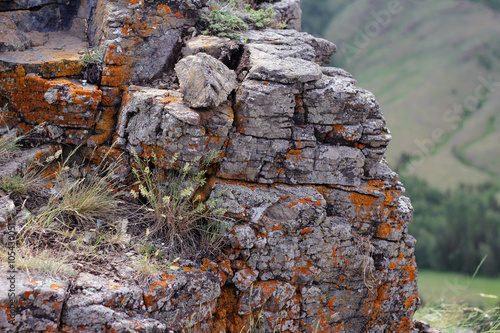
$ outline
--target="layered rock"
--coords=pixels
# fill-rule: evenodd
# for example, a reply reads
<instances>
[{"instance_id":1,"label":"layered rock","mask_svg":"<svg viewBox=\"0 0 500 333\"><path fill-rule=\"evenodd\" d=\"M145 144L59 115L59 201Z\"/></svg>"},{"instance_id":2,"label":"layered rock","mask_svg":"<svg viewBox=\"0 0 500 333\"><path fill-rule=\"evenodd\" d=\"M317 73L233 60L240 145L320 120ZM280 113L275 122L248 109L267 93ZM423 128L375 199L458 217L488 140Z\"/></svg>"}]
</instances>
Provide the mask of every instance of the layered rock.
<instances>
[{"instance_id":1,"label":"layered rock","mask_svg":"<svg viewBox=\"0 0 500 333\"><path fill-rule=\"evenodd\" d=\"M388 168L384 158L390 135L374 95L358 86L350 74L341 69L322 67L336 50L334 44L297 31L269 29L244 32L240 41L196 35L197 23L206 1L167 1L161 4L131 0L98 0L89 2L87 35L90 44L105 48L105 63L100 83L95 86L75 81L81 73L74 60L78 52L50 61L44 58L20 62L12 51L0 56L0 102L8 102L12 121L26 128L45 121L48 138L55 142L117 148L126 155L136 151L141 157L177 155L176 168L194 160L200 162L215 151L220 157L211 169L206 196L221 197L229 216L238 220L229 232L227 249L217 262L206 260L202 263L163 273L161 280L144 288L125 281L112 282L82 273L71 283L61 278L54 282L41 277L31 280L21 274L16 325L7 324L8 296L1 290L0 328L5 332L40 330L111 332L154 332L189 329L195 332L242 332L258 320L264 332L410 332L413 328L412 317L418 305L414 251L415 239L406 232L412 217L412 207L396 174ZM275 4L278 18L296 28L298 1L283 1ZM198 77L188 71L194 63L205 71ZM203 94L185 87L197 87L212 83ZM163 79L169 89L150 86ZM175 64L181 91L176 88Z\"/></svg>"}]
</instances>

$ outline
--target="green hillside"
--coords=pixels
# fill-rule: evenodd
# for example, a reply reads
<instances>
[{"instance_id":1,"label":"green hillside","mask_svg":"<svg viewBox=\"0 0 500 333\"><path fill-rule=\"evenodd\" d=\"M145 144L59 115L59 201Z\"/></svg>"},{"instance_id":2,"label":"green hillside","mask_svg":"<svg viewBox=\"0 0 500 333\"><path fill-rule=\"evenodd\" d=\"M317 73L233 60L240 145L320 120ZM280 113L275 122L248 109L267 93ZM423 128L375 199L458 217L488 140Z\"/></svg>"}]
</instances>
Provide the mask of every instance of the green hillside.
<instances>
[{"instance_id":1,"label":"green hillside","mask_svg":"<svg viewBox=\"0 0 500 333\"><path fill-rule=\"evenodd\" d=\"M500 183L500 14L493 9L500 8L500 0L461 1L457 0L401 0L398 7L389 7L393 0L303 0L302 5L304 14L304 29L335 42L340 50L332 59L332 65L345 68L357 78L359 85L372 91L381 105L393 138L388 151L388 160L393 168L397 168L401 161L406 161L405 168L399 170L403 176L414 175L427 180L431 185L443 188L453 188L459 184Z\"/></svg>"}]
</instances>

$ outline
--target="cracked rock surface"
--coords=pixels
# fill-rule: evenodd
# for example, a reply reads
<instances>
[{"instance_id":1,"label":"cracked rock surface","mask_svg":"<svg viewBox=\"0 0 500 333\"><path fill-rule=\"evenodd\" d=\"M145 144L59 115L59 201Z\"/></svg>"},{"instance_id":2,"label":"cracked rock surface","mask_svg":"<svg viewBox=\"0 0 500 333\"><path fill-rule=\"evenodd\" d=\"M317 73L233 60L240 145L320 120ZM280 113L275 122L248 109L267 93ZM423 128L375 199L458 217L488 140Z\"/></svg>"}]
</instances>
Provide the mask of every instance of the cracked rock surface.
<instances>
[{"instance_id":1,"label":"cracked rock surface","mask_svg":"<svg viewBox=\"0 0 500 333\"><path fill-rule=\"evenodd\" d=\"M0 41L0 102L8 104L9 124L24 128L44 123L49 142L94 149L99 160L112 147L128 162L134 150L142 157L178 157L175 165L156 165L161 168L179 168L195 159L195 171L213 151L218 157L210 168L203 196L220 197L228 215L237 221L227 233L227 247L219 258L178 266L178 270L165 270L158 280L141 286L132 279L115 280L84 272L72 278L17 272L17 309L14 326L7 321L9 298L5 288L0 289L0 332L180 332L188 327L191 332L243 332L260 316L259 326L266 332L416 332L411 318L419 305L413 237L407 231L414 211L395 172L388 167L384 156L391 137L375 97L343 69L322 67L336 50L335 44L294 30L265 29L242 32L242 40L196 35L201 12L208 10L205 0L152 2L131 0L85 0L50 32L48 27L14 21L30 7L36 15L49 5L45 0L0 2L0 16L10 18L0 22L0 28L9 25L9 36L18 36L9 43ZM55 32L75 37L85 31L88 42L105 50L101 80L95 84L81 81L85 70L77 60L81 45L66 52L27 42L18 35L53 37ZM298 0L273 1L277 19L296 29L300 15ZM0 194L0 228L3 235L17 208L5 194ZM23 165L13 161L0 166L0 174L11 174ZM85 17L86 29L81 31L81 17ZM28 58L31 51L45 56ZM5 280L9 273L3 268L0 275ZM56 0L51 6L66 6ZM23 31L15 24L25 23Z\"/></svg>"}]
</instances>

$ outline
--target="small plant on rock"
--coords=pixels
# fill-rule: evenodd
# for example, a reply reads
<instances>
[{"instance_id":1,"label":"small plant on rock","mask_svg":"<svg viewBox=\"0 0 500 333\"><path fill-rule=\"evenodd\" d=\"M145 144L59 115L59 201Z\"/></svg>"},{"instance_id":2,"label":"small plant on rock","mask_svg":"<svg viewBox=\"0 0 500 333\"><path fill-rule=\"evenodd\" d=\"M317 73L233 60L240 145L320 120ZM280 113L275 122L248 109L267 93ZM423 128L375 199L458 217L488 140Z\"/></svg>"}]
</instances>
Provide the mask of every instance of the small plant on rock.
<instances>
[{"instance_id":1,"label":"small plant on rock","mask_svg":"<svg viewBox=\"0 0 500 333\"><path fill-rule=\"evenodd\" d=\"M273 22L274 12L271 7L256 10L250 5L243 6L241 3L234 0L230 0L223 2L219 2L219 0L213 0L210 6L210 11L207 13L202 15L202 23L208 28L202 33L207 34L212 34L221 37L227 37L235 39L240 39L240 33L249 29L247 22L254 25L255 28L260 29L270 26Z\"/></svg>"},{"instance_id":2,"label":"small plant on rock","mask_svg":"<svg viewBox=\"0 0 500 333\"><path fill-rule=\"evenodd\" d=\"M92 48L94 49L87 50L79 61L83 66L83 78L90 83L95 84L99 83L101 78L103 68L104 60L104 51L97 48Z\"/></svg>"},{"instance_id":3,"label":"small plant on rock","mask_svg":"<svg viewBox=\"0 0 500 333\"><path fill-rule=\"evenodd\" d=\"M86 231L92 229L98 229L98 219L113 220L114 215L120 214L119 206L122 201L118 198L120 193L112 188L116 166L112 165L106 166L100 165L96 168L90 169L82 168L69 162L78 149L71 151L61 162L57 162L62 156L62 150L58 151L44 162L48 164L56 162L57 170L54 175L54 192L48 200L47 204L22 227L20 234L23 239L30 242L36 237L52 235L56 238L64 233L66 239L70 230Z\"/></svg>"},{"instance_id":4,"label":"small plant on rock","mask_svg":"<svg viewBox=\"0 0 500 333\"><path fill-rule=\"evenodd\" d=\"M102 65L104 61L104 51L97 48L93 48L85 51L83 55L79 60L81 64L85 67L90 66L88 65L95 64Z\"/></svg>"},{"instance_id":5,"label":"small plant on rock","mask_svg":"<svg viewBox=\"0 0 500 333\"><path fill-rule=\"evenodd\" d=\"M75 275L75 272L69 263L69 257L61 253L57 253L47 250L35 250L25 247L18 250L15 264L18 269L29 271L35 270L47 274L57 276L55 275L61 274L69 276L71 275ZM7 263L8 256L8 252L3 249L0 249L0 257L3 263Z\"/></svg>"},{"instance_id":6,"label":"small plant on rock","mask_svg":"<svg viewBox=\"0 0 500 333\"><path fill-rule=\"evenodd\" d=\"M38 173L31 170L23 174L16 174L10 177L5 177L0 180L0 188L4 191L9 194L16 194L25 195L31 186L38 181L39 177Z\"/></svg>"},{"instance_id":7,"label":"small plant on rock","mask_svg":"<svg viewBox=\"0 0 500 333\"><path fill-rule=\"evenodd\" d=\"M139 256L135 261L133 265L138 272L141 279L145 282L149 282L157 279L160 275L166 271L174 271L180 268L175 263L181 258L178 257L171 260L165 260L163 253L152 244L153 243L149 238L149 227L146 230L146 237L139 242L137 249Z\"/></svg>"},{"instance_id":8,"label":"small plant on rock","mask_svg":"<svg viewBox=\"0 0 500 333\"><path fill-rule=\"evenodd\" d=\"M265 9L256 10L250 7L252 6L248 5L247 4L247 9L246 11L249 15L249 19L253 22L258 29L261 29L267 27L271 25L273 21L274 11L269 7Z\"/></svg>"},{"instance_id":9,"label":"small plant on rock","mask_svg":"<svg viewBox=\"0 0 500 333\"><path fill-rule=\"evenodd\" d=\"M238 16L237 9L235 2L229 1L224 5L215 0L211 5L208 13L202 15L202 22L207 26L207 30L204 31L204 34L212 34L221 37L227 37L235 39L239 39L241 30L242 31L248 30L248 25Z\"/></svg>"},{"instance_id":10,"label":"small plant on rock","mask_svg":"<svg viewBox=\"0 0 500 333\"><path fill-rule=\"evenodd\" d=\"M20 171L14 174L0 178L0 189L9 194L17 194L24 195L30 186L35 185L39 183L41 170L36 161L26 170ZM9 131L0 138L0 165L5 163L10 159L15 158L22 145L23 140L29 139L30 135L42 131L44 123L42 123L26 133L19 135L14 131Z\"/></svg>"},{"instance_id":11,"label":"small plant on rock","mask_svg":"<svg viewBox=\"0 0 500 333\"><path fill-rule=\"evenodd\" d=\"M208 166L213 160L215 156L212 154L199 164L199 157L185 164L179 170L173 171L178 160L175 155L168 161L153 154L151 159L147 157L142 159L134 152L134 163L132 171L136 179L137 190L132 190L131 194L134 198L146 201L146 208L150 213L150 231L153 237L160 237L169 251L169 255L175 255L180 252L185 252L208 245L199 242L206 242L215 247L220 243L225 224L223 216L226 210L217 206L217 199L209 199L203 202L196 191L206 183L204 170L196 171L195 165Z\"/></svg>"},{"instance_id":12,"label":"small plant on rock","mask_svg":"<svg viewBox=\"0 0 500 333\"><path fill-rule=\"evenodd\" d=\"M4 163L9 159L16 155L16 151L20 150L22 141L28 139L32 134L37 133L43 130L44 123L38 125L29 131L28 131L23 134L19 134L19 132L15 130L11 130L6 126L6 132L0 138L0 164ZM6 105L4 108L0 108L0 122L1 122L3 115L6 111Z\"/></svg>"}]
</instances>

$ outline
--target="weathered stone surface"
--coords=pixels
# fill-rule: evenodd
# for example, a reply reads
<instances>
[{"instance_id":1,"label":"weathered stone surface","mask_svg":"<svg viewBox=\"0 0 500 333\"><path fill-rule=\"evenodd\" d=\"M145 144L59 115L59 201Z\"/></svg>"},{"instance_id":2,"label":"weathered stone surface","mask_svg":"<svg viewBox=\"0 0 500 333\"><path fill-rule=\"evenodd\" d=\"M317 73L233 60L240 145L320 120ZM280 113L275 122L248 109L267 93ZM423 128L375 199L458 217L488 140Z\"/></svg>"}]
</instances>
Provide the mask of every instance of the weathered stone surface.
<instances>
[{"instance_id":1,"label":"weathered stone surface","mask_svg":"<svg viewBox=\"0 0 500 333\"><path fill-rule=\"evenodd\" d=\"M148 312L152 313L153 317L166 323L168 327L180 329L188 326L189 324L194 325L200 322L207 317L215 307L217 297L220 295L220 289L219 282L216 277L210 274L202 274L198 271L187 269L185 271L181 271L173 276L166 276L164 281L169 283L166 284L162 281L152 284L149 291L144 294L145 300L145 305ZM183 300L184 308L176 306Z\"/></svg>"},{"instance_id":2,"label":"weathered stone surface","mask_svg":"<svg viewBox=\"0 0 500 333\"><path fill-rule=\"evenodd\" d=\"M69 34L82 40L85 38L86 4L86 0L65 1L57 0L23 0L19 1L0 1L0 52L13 51L21 51L35 47L45 45L50 43L50 35L59 31L64 31ZM56 46L59 50L69 46L68 40L60 40ZM51 48L49 44L47 49Z\"/></svg>"},{"instance_id":3,"label":"weathered stone surface","mask_svg":"<svg viewBox=\"0 0 500 333\"><path fill-rule=\"evenodd\" d=\"M29 168L34 166L36 162L43 162L47 158L55 154L55 152L61 148L57 145L46 145L38 147L24 150L21 153L13 154L13 156L6 161L2 160L0 164L0 179L6 179L11 177L17 174L21 174L29 170Z\"/></svg>"},{"instance_id":4,"label":"weathered stone surface","mask_svg":"<svg viewBox=\"0 0 500 333\"><path fill-rule=\"evenodd\" d=\"M319 65L305 60L290 57L282 58L276 56L272 56L266 53L258 51L253 51L250 58L251 66L252 66L248 76L249 79L256 79L264 81L271 81L286 84L301 83L315 81L321 78L322 74Z\"/></svg>"},{"instance_id":5,"label":"weathered stone surface","mask_svg":"<svg viewBox=\"0 0 500 333\"><path fill-rule=\"evenodd\" d=\"M297 31L301 31L301 23L302 11L300 7L300 0L286 0L275 3L273 6L273 10L279 13L279 17L278 21L282 23L286 24L286 29L296 30Z\"/></svg>"},{"instance_id":6,"label":"weathered stone surface","mask_svg":"<svg viewBox=\"0 0 500 333\"><path fill-rule=\"evenodd\" d=\"M411 208L399 208L407 199L399 196L399 192L391 187L385 188L380 184L364 185L362 192L377 195L386 206L398 205L398 213L392 219L399 219L399 226L393 226L391 219L377 212L378 203L369 194L353 193L343 190L330 190L326 188L282 186L247 186L221 181L215 184L213 195L221 195L230 215L248 222L236 225L232 230L231 243L233 248L239 250L230 258L237 261L245 262L250 266L237 272L235 285L244 291L246 286L239 286L240 282L258 272L258 280L239 298L238 315L245 316L252 309L264 307L266 331L283 331L300 332L313 329L322 317L320 327L326 331L346 330L378 332L403 331L411 326L410 322L399 322L396 326L388 319L384 321L382 311L413 311L418 303L416 296L415 263L412 255L414 240L409 236L397 244L402 235L395 231L393 238L390 229L403 230L411 219ZM389 293L396 292L411 301L404 308L400 308L390 299ZM342 193L354 208L350 209L335 206L339 197L332 197L331 191ZM378 234L382 239L371 239L371 232ZM330 310L329 315L322 316L326 308ZM276 293L281 287L283 291L278 297ZM365 225L365 230L360 230L359 225ZM394 212L387 208L387 215ZM372 318L373 311L379 314Z\"/></svg>"},{"instance_id":7,"label":"weathered stone surface","mask_svg":"<svg viewBox=\"0 0 500 333\"><path fill-rule=\"evenodd\" d=\"M158 156L164 158L167 163L174 154L178 154L177 161L182 164L201 158L194 164L195 169L211 151L220 152L226 140L233 118L233 111L227 104L223 104L218 107L196 111L188 107L181 97L180 93L171 91L145 88L137 88L137 91L130 91L126 98L119 116L117 133L128 145L129 150L135 149L138 154L145 156L149 155L155 148Z\"/></svg>"},{"instance_id":8,"label":"weathered stone surface","mask_svg":"<svg viewBox=\"0 0 500 333\"><path fill-rule=\"evenodd\" d=\"M88 85L83 85L76 81L61 79L50 81L45 80L35 76L26 75L18 78L14 81L15 90L9 92L12 104L19 112L20 118L25 122L32 125L37 125L43 122L59 127L64 128L64 135L57 135L59 142L70 142L76 144L84 142L87 136L89 129L93 127L97 119L97 107L100 102L102 92L94 86Z\"/></svg>"},{"instance_id":9,"label":"weathered stone surface","mask_svg":"<svg viewBox=\"0 0 500 333\"><path fill-rule=\"evenodd\" d=\"M248 31L243 33L242 36L247 42L249 48L258 50L280 58L297 58L314 62L321 65L329 62L331 55L336 52L336 45L326 40L314 37L306 33L302 33L292 30L284 30L266 29L262 31Z\"/></svg>"},{"instance_id":10,"label":"weathered stone surface","mask_svg":"<svg viewBox=\"0 0 500 333\"><path fill-rule=\"evenodd\" d=\"M318 144L317 146L298 149L291 141L261 139L251 136L235 134L230 136L230 142L226 159L222 164L218 175L223 178L263 183L273 183L278 182L292 184L334 184L355 186L360 184L363 174L364 156L360 150L355 148L330 146Z\"/></svg>"},{"instance_id":11,"label":"weathered stone surface","mask_svg":"<svg viewBox=\"0 0 500 333\"><path fill-rule=\"evenodd\" d=\"M117 86L126 83L142 83L161 77L165 71L171 72L178 57L176 53L182 46L182 39L188 35L188 28L194 26L199 15L198 10L205 5L206 0L171 1L160 4L151 2L122 0L116 1L96 0L90 2L91 8L87 33L91 44L107 49L114 47L120 50L121 55L126 61L125 66L118 65L114 74L120 82Z\"/></svg>"},{"instance_id":12,"label":"weathered stone surface","mask_svg":"<svg viewBox=\"0 0 500 333\"><path fill-rule=\"evenodd\" d=\"M125 180L133 149L142 157L157 156L156 166L175 169L198 158L193 170L199 170L199 163L214 150L220 157L207 171L210 176L202 194L205 198L217 196L237 223L228 231L227 250L214 262L203 258L203 263L163 272L159 280L145 286L81 274L62 286L55 297L47 287L36 294L21 295L19 320L14 328L2 320L8 311L0 310L0 331L30 332L34 330L144 332L180 331L233 333L245 331L258 319L264 332L412 332L412 317L419 303L416 286L415 239L407 233L413 209L409 200L401 195L404 189L385 162L385 152L391 136L374 95L356 85L356 79L340 68L322 68L337 48L331 43L297 31L269 29L241 33L245 42L210 36L196 36L198 18L207 5L207 0L169 1L158 3L132 0L92 0L87 4L82 1L77 13L70 12L77 2L69 3L67 18L73 17L69 32L38 32L29 29L67 29L69 20L58 22L32 21L51 6L42 4L43 0L31 0L26 6L40 1L42 7L16 13L1 13L0 28L8 31L0 39L0 62L0 103L8 102L10 122L26 129L45 120L47 136L54 142L85 145L81 149L84 156L99 163L107 152L124 163L118 177ZM83 74L78 59L87 46L81 38L81 21L88 18L87 35L90 46L105 49L103 70L99 88L76 81ZM297 29L300 13L297 0L272 1L277 19ZM178 74L183 94L175 81L174 66L183 57L177 67L195 71L187 76L202 87L187 88ZM148 88L162 81L169 90ZM198 58L204 73L188 62ZM64 51L55 48L64 41L71 41ZM62 299L62 303L47 307L45 302ZM7 209L2 215L5 221L12 205L6 200ZM204 95L209 82L218 87ZM21 272L18 281L32 283ZM263 1L251 0L250 4L267 6ZM167 163L175 153L178 161L172 165ZM215 79L216 71L229 72ZM6 295L0 299L5 310ZM134 277L129 269L124 276ZM135 82L146 86L130 86Z\"/></svg>"},{"instance_id":13,"label":"weathered stone surface","mask_svg":"<svg viewBox=\"0 0 500 333\"><path fill-rule=\"evenodd\" d=\"M50 278L39 276L34 276L27 278L24 274L16 273L8 273L7 270L0 269L0 278L5 281L14 275L15 288L11 288L16 295L14 307L17 312L14 317L15 325L9 323L10 318L4 309L8 309L10 305L8 293L10 288L3 288L0 291L0 305L3 311L0 314L0 329L4 332L22 332L45 331L57 331L59 324L68 287L68 281L60 278Z\"/></svg>"},{"instance_id":14,"label":"weathered stone surface","mask_svg":"<svg viewBox=\"0 0 500 333\"><path fill-rule=\"evenodd\" d=\"M183 53L184 57L197 54L201 52L205 53L217 59L221 57L222 50L227 47L227 45L231 43L235 43L235 41L231 42L229 38L224 37L208 36L204 35L200 35L195 37L188 40L185 45L183 49Z\"/></svg>"},{"instance_id":15,"label":"weathered stone surface","mask_svg":"<svg viewBox=\"0 0 500 333\"><path fill-rule=\"evenodd\" d=\"M237 84L235 72L231 70L221 62L209 55L204 53L198 53L198 54L186 57L181 60L176 64L175 69L180 84L180 88L184 99L189 106L194 108L207 107L215 107L226 101L230 92L236 88Z\"/></svg>"},{"instance_id":16,"label":"weathered stone surface","mask_svg":"<svg viewBox=\"0 0 500 333\"><path fill-rule=\"evenodd\" d=\"M78 36L74 36L59 32L51 32L47 33L31 32L30 36L22 35L18 35L19 43L14 39L10 39L15 45L11 46L7 43L2 44L2 37L0 37L0 49L4 44L4 52L0 53L0 71L16 70L20 64L27 73L38 74L46 78L63 77L77 75L81 72L82 66L78 61L87 46L84 40ZM29 51L21 52L29 47ZM2 23L0 20L0 27Z\"/></svg>"},{"instance_id":17,"label":"weathered stone surface","mask_svg":"<svg viewBox=\"0 0 500 333\"><path fill-rule=\"evenodd\" d=\"M291 139L294 125L293 119L296 106L295 95L299 90L287 85L255 80L250 80L246 79L241 85L236 95L237 114L238 114L237 122L240 133L258 138L275 139Z\"/></svg>"},{"instance_id":18,"label":"weathered stone surface","mask_svg":"<svg viewBox=\"0 0 500 333\"><path fill-rule=\"evenodd\" d=\"M69 281L39 276L27 276L23 273L14 273L16 284L15 292L17 299L15 306L18 312L14 319L15 325L9 324L5 312L0 317L0 327L3 332L24 332L50 330L75 331L84 329L99 332L115 329L118 332L128 332L140 328L140 332L164 332L167 327L180 330L188 325L194 325L209 314L214 308L216 299L220 294L219 280L213 274L190 268L178 270L173 276L165 274L161 280L151 284L150 289L145 291L134 285L117 283L88 273L81 273L75 280L69 293ZM9 308L8 287L0 292L0 303L3 309ZM185 307L180 312L177 306L181 300L188 300ZM0 277L6 280L10 275L4 270L0 270Z\"/></svg>"},{"instance_id":19,"label":"weathered stone surface","mask_svg":"<svg viewBox=\"0 0 500 333\"><path fill-rule=\"evenodd\" d=\"M328 82L325 88L307 90L304 95L303 103L307 111L307 121L313 124L326 125L354 125L363 122L371 109L378 107L373 95L367 91L354 86L351 80L340 76L330 78L325 78Z\"/></svg>"}]
</instances>

